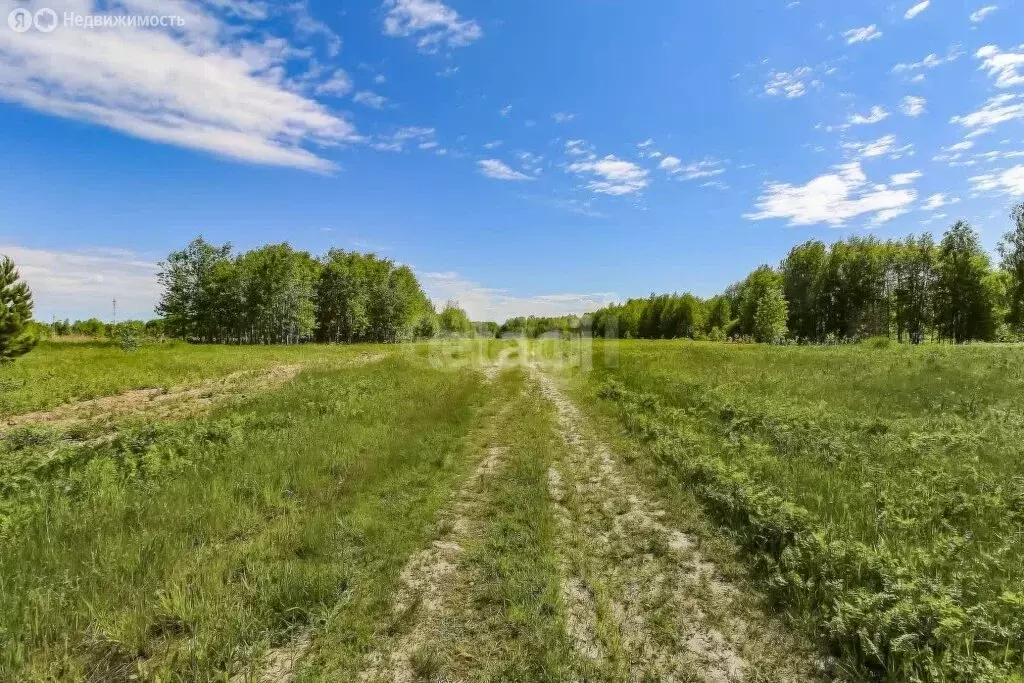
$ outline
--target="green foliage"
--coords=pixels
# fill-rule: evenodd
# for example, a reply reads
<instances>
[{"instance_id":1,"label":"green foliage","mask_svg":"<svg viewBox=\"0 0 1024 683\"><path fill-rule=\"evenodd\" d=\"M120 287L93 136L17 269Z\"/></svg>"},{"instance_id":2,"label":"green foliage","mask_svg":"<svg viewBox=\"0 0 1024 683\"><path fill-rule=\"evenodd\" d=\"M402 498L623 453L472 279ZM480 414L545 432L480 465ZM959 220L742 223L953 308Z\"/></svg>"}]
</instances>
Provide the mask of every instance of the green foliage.
<instances>
[{"instance_id":1,"label":"green foliage","mask_svg":"<svg viewBox=\"0 0 1024 683\"><path fill-rule=\"evenodd\" d=\"M780 285L763 289L756 298L752 333L755 340L762 343L775 343L781 341L786 335L787 328L788 306Z\"/></svg>"},{"instance_id":2,"label":"green foliage","mask_svg":"<svg viewBox=\"0 0 1024 683\"><path fill-rule=\"evenodd\" d=\"M1010 330L999 334L1002 339L1024 331L1024 204L1012 213L1016 228L1001 241L1002 271L994 273L974 231L962 220L951 227L938 247L930 234L883 242L873 237L852 237L829 245L814 239L792 248L777 270L764 264L723 293L705 301L691 295L655 295L610 306L592 313L594 336L610 338L709 338L716 327L725 337L776 341L787 336L800 342L823 343L886 336L918 344L930 338L955 342L994 340L1003 322ZM787 313L784 327L776 317L785 304ZM762 301L766 305L758 323L758 310ZM782 300L774 293L781 286Z\"/></svg>"},{"instance_id":3,"label":"green foliage","mask_svg":"<svg viewBox=\"0 0 1024 683\"><path fill-rule=\"evenodd\" d=\"M515 317L505 321L499 329L499 335L514 336L524 336L531 339L552 335L562 337L566 337L580 331L583 323L580 317L575 315L552 317L539 317L535 316L523 317Z\"/></svg>"},{"instance_id":4,"label":"green foliage","mask_svg":"<svg viewBox=\"0 0 1024 683\"><path fill-rule=\"evenodd\" d=\"M10 258L3 256L0 260L0 365L11 362L30 351L38 343L38 337L34 334L32 323L33 299L27 284L22 282L13 262Z\"/></svg>"},{"instance_id":5,"label":"green foliage","mask_svg":"<svg viewBox=\"0 0 1024 683\"><path fill-rule=\"evenodd\" d=\"M1013 229L1005 234L999 245L999 251L1001 258L1001 269L1008 275L1007 290L1007 310L1006 322L1017 332L1024 333L1024 203L1020 203L1014 207L1011 213L1011 219L1014 225Z\"/></svg>"},{"instance_id":6,"label":"green foliage","mask_svg":"<svg viewBox=\"0 0 1024 683\"><path fill-rule=\"evenodd\" d=\"M121 350L127 353L138 350L140 343L140 332L138 328L130 325L119 325L116 330L115 337L118 345Z\"/></svg>"},{"instance_id":7,"label":"green foliage","mask_svg":"<svg viewBox=\"0 0 1024 683\"><path fill-rule=\"evenodd\" d=\"M451 300L446 303L444 308L438 316L439 329L441 333L450 336L468 336L473 334L474 330L473 324L464 310L458 306L457 301Z\"/></svg>"},{"instance_id":8,"label":"green foliage","mask_svg":"<svg viewBox=\"0 0 1024 683\"><path fill-rule=\"evenodd\" d=\"M319 261L306 252L295 251L286 243L266 246L232 257L230 244L216 247L197 237L185 250L172 253L162 265L159 278L164 290L158 309L167 333L183 339L212 343L294 343L315 340L327 342L397 342L433 331L430 319L435 313L410 268L373 256L333 249Z\"/></svg>"},{"instance_id":9,"label":"green foliage","mask_svg":"<svg viewBox=\"0 0 1024 683\"><path fill-rule=\"evenodd\" d=\"M501 327L497 322L489 321L478 321L472 323L475 335L479 337L491 338L495 338L499 336Z\"/></svg>"},{"instance_id":10,"label":"green foliage","mask_svg":"<svg viewBox=\"0 0 1024 683\"><path fill-rule=\"evenodd\" d=\"M997 324L993 310L994 302L992 290L986 283L990 268L989 258L982 248L977 234L965 221L958 221L944 237L939 247L939 264L936 285L936 295L937 327L940 338L951 340L958 343L971 340L992 340Z\"/></svg>"}]
</instances>

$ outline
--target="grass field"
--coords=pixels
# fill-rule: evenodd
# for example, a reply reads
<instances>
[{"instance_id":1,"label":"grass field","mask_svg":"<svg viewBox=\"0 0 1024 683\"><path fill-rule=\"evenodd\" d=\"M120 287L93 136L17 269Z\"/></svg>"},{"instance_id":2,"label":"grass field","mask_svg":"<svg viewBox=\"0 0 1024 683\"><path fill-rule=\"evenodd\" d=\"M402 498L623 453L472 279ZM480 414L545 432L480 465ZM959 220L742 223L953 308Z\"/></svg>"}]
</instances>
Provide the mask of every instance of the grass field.
<instances>
[{"instance_id":1,"label":"grass field","mask_svg":"<svg viewBox=\"0 0 1024 683\"><path fill-rule=\"evenodd\" d=\"M0 680L464 681L1020 681L1024 628L1024 349L1012 346L795 348L666 341L581 344L491 342L436 345L256 347L158 346L131 353L100 344L48 344L0 372L0 522ZM248 381L280 366L293 369L268 381ZM122 392L161 386L131 403Z\"/></svg>"},{"instance_id":2,"label":"grass field","mask_svg":"<svg viewBox=\"0 0 1024 683\"><path fill-rule=\"evenodd\" d=\"M792 610L813 629L822 632L853 673L895 680L999 680L1021 670L1024 636L1024 349L1010 346L869 348L865 347L795 348L689 343L620 343L609 361L600 343L595 349L594 370L578 388L580 398L597 411L614 416L643 451L655 477L691 490L710 516L745 550L750 562L780 607Z\"/></svg>"}]
</instances>

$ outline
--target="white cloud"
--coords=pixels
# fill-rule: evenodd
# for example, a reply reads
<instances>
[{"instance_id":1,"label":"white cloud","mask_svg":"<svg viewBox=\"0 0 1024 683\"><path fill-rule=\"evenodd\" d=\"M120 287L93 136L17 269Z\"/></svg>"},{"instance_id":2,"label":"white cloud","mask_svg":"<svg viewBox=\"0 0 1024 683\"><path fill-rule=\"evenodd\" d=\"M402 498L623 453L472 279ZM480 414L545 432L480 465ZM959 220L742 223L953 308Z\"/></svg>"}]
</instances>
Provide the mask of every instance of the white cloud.
<instances>
[{"instance_id":1,"label":"white cloud","mask_svg":"<svg viewBox=\"0 0 1024 683\"><path fill-rule=\"evenodd\" d=\"M567 154L573 156L585 156L589 158L594 158L593 150L592 146L588 145L585 140L579 139L572 139L566 141L565 145Z\"/></svg>"},{"instance_id":2,"label":"white cloud","mask_svg":"<svg viewBox=\"0 0 1024 683\"><path fill-rule=\"evenodd\" d=\"M902 186L911 184L924 175L919 171L916 170L911 172L890 175L891 184L895 186Z\"/></svg>"},{"instance_id":3,"label":"white cloud","mask_svg":"<svg viewBox=\"0 0 1024 683\"><path fill-rule=\"evenodd\" d=\"M958 123L969 130L968 137L975 137L991 131L997 125L1009 121L1024 119L1024 103L1017 101L1020 97L1012 94L1004 94L989 99L979 110L960 116L955 116L950 119L950 123Z\"/></svg>"},{"instance_id":4,"label":"white cloud","mask_svg":"<svg viewBox=\"0 0 1024 683\"><path fill-rule=\"evenodd\" d=\"M679 158L672 156L665 156L659 164L659 168L660 168L671 173L677 172L680 168L682 164L681 160Z\"/></svg>"},{"instance_id":5,"label":"white cloud","mask_svg":"<svg viewBox=\"0 0 1024 683\"><path fill-rule=\"evenodd\" d=\"M462 47L468 45L482 37L483 31L475 20L462 20L456 11L437 0L385 0L384 5L388 10L384 23L386 35L394 37L416 37L419 50L430 53L436 52L442 47Z\"/></svg>"},{"instance_id":6,"label":"white cloud","mask_svg":"<svg viewBox=\"0 0 1024 683\"><path fill-rule=\"evenodd\" d=\"M879 157L887 154L900 155L908 151L911 147L895 148L896 139L895 135L889 134L872 141L862 142L848 142L842 144L842 148L850 152L858 159Z\"/></svg>"},{"instance_id":7,"label":"white cloud","mask_svg":"<svg viewBox=\"0 0 1024 683\"><path fill-rule=\"evenodd\" d=\"M483 147L489 150L499 147L504 143L500 140L495 140L484 144Z\"/></svg>"},{"instance_id":8,"label":"white cloud","mask_svg":"<svg viewBox=\"0 0 1024 683\"><path fill-rule=\"evenodd\" d=\"M659 159L665 156L662 152L658 150L654 147L655 143L653 139L646 139L644 142L637 144L638 152L641 157L647 159Z\"/></svg>"},{"instance_id":9,"label":"white cloud","mask_svg":"<svg viewBox=\"0 0 1024 683\"><path fill-rule=\"evenodd\" d=\"M417 272L417 276L427 294L438 308L450 299L454 299L464 308L471 319L479 321L487 320L502 321L512 317L529 315L554 316L573 314L579 315L596 310L616 301L618 297L612 293L600 293L582 294L567 293L525 296L512 294L508 290L489 288L453 272Z\"/></svg>"},{"instance_id":10,"label":"white cloud","mask_svg":"<svg viewBox=\"0 0 1024 683\"><path fill-rule=\"evenodd\" d=\"M921 210L929 211L933 211L950 204L954 204L960 202L959 198L947 199L946 195L942 193L936 193L929 196L923 205Z\"/></svg>"},{"instance_id":11,"label":"white cloud","mask_svg":"<svg viewBox=\"0 0 1024 683\"><path fill-rule=\"evenodd\" d=\"M812 70L806 66L802 66L791 72L773 72L769 75L769 79L764 88L765 94L769 96L784 96L789 99L801 97L807 92L806 79L812 74Z\"/></svg>"},{"instance_id":12,"label":"white cloud","mask_svg":"<svg viewBox=\"0 0 1024 683\"><path fill-rule=\"evenodd\" d=\"M499 113L503 117L508 117L512 110L512 105L508 104L500 109Z\"/></svg>"},{"instance_id":13,"label":"white cloud","mask_svg":"<svg viewBox=\"0 0 1024 683\"><path fill-rule=\"evenodd\" d=\"M672 156L667 156L660 162L659 167L682 180L689 180L714 177L724 173L723 161L708 157L699 161L683 164L680 159Z\"/></svg>"},{"instance_id":14,"label":"white cloud","mask_svg":"<svg viewBox=\"0 0 1024 683\"><path fill-rule=\"evenodd\" d=\"M400 152L404 150L406 145L412 143L419 145L427 141L433 140L436 132L434 128L411 126L407 126L399 129L391 135L380 136L370 145L379 151Z\"/></svg>"},{"instance_id":15,"label":"white cloud","mask_svg":"<svg viewBox=\"0 0 1024 683\"><path fill-rule=\"evenodd\" d=\"M974 142L970 140L965 140L954 144L948 147L944 147L942 151L951 152L960 152L965 151L970 149L974 146Z\"/></svg>"},{"instance_id":16,"label":"white cloud","mask_svg":"<svg viewBox=\"0 0 1024 683\"><path fill-rule=\"evenodd\" d=\"M1024 45L1020 46L1021 52L1001 52L996 45L988 45L981 48L976 52L975 57L983 60L981 68L987 69L990 76L994 78L996 86L1000 88L1009 88L1024 85L1024 73L1019 72L1018 69L1024 69Z\"/></svg>"},{"instance_id":17,"label":"white cloud","mask_svg":"<svg viewBox=\"0 0 1024 683\"><path fill-rule=\"evenodd\" d=\"M603 158L574 163L567 167L569 171L579 174L590 174L595 177L587 183L587 188L594 192L616 196L641 192L649 183L647 170L632 162L620 159L612 155L608 155Z\"/></svg>"},{"instance_id":18,"label":"white cloud","mask_svg":"<svg viewBox=\"0 0 1024 683\"><path fill-rule=\"evenodd\" d=\"M778 218L788 219L790 225L810 225L823 223L841 227L848 220L861 215L870 215L872 224L882 223L906 212L917 197L913 189L892 189L883 184L870 184L858 161L838 166L831 172L812 179L805 185L797 186L787 183L769 183L755 203L756 212L743 216L751 220Z\"/></svg>"},{"instance_id":19,"label":"white cloud","mask_svg":"<svg viewBox=\"0 0 1024 683\"><path fill-rule=\"evenodd\" d=\"M384 96L378 94L371 91L361 91L353 97L354 102L376 109L382 109L387 105L388 99Z\"/></svg>"},{"instance_id":20,"label":"white cloud","mask_svg":"<svg viewBox=\"0 0 1024 683\"><path fill-rule=\"evenodd\" d=\"M118 299L119 319L139 318L151 319L161 291L156 278L157 264L132 252L113 249L75 250L56 250L34 249L10 245L0 245L0 253L13 259L19 271L32 290L36 318L46 320L52 317L78 319L93 317L109 320L112 312L112 299Z\"/></svg>"},{"instance_id":21,"label":"white cloud","mask_svg":"<svg viewBox=\"0 0 1024 683\"><path fill-rule=\"evenodd\" d=\"M302 92L306 88L314 91L324 76L312 68L290 80L284 67L310 55L281 39L269 37L249 23L256 14L225 3L201 3L188 0L163 0L158 6L147 0L124 0L121 4L131 12L181 15L183 27L147 28L126 25L94 28L59 27L54 33L0 31L0 98L49 114L108 127L139 138L200 150L241 161L327 171L335 166L308 147L328 147L357 139L354 126ZM91 0L34 1L24 6L33 11L44 4L58 12L103 13ZM10 0L0 0L0 16L5 16L17 6ZM338 72L333 73L334 85L320 83L330 91L340 89Z\"/></svg>"},{"instance_id":22,"label":"white cloud","mask_svg":"<svg viewBox=\"0 0 1024 683\"><path fill-rule=\"evenodd\" d=\"M522 150L517 152L515 156L521 162L523 169L536 175L542 172L541 164L545 157L529 151Z\"/></svg>"},{"instance_id":23,"label":"white cloud","mask_svg":"<svg viewBox=\"0 0 1024 683\"><path fill-rule=\"evenodd\" d=\"M909 95L902 98L900 105L901 112L908 117L915 117L919 116L927 111L926 106L927 103L925 98L917 96L911 96Z\"/></svg>"},{"instance_id":24,"label":"white cloud","mask_svg":"<svg viewBox=\"0 0 1024 683\"><path fill-rule=\"evenodd\" d=\"M435 73L437 76L443 78L449 78L454 76L460 71L460 67L456 66L449 66Z\"/></svg>"},{"instance_id":25,"label":"white cloud","mask_svg":"<svg viewBox=\"0 0 1024 683\"><path fill-rule=\"evenodd\" d=\"M341 69L336 69L328 79L316 85L314 89L315 94L340 97L349 93L353 88L351 79L345 71Z\"/></svg>"},{"instance_id":26,"label":"white cloud","mask_svg":"<svg viewBox=\"0 0 1024 683\"><path fill-rule=\"evenodd\" d=\"M885 109L876 105L872 107L867 115L855 114L850 117L848 121L849 125L867 125L877 123L887 118L889 114Z\"/></svg>"},{"instance_id":27,"label":"white cloud","mask_svg":"<svg viewBox=\"0 0 1024 683\"><path fill-rule=\"evenodd\" d=\"M477 161L480 172L485 176L499 180L518 181L533 180L533 177L510 168L506 163L496 159L486 159Z\"/></svg>"},{"instance_id":28,"label":"white cloud","mask_svg":"<svg viewBox=\"0 0 1024 683\"><path fill-rule=\"evenodd\" d=\"M847 44L854 44L874 40L880 38L883 34L878 30L876 25L873 24L869 26L851 29L842 34L847 40Z\"/></svg>"},{"instance_id":29,"label":"white cloud","mask_svg":"<svg viewBox=\"0 0 1024 683\"><path fill-rule=\"evenodd\" d=\"M557 123L565 123L574 120L576 115L573 113L557 112L552 115L552 119Z\"/></svg>"},{"instance_id":30,"label":"white cloud","mask_svg":"<svg viewBox=\"0 0 1024 683\"><path fill-rule=\"evenodd\" d=\"M944 64L956 61L963 53L959 46L954 46L949 51L945 57L939 57L932 52L919 62L905 63L898 63L892 67L892 71L896 73L925 69L933 69ZM914 79L916 80L922 75L919 75Z\"/></svg>"},{"instance_id":31,"label":"white cloud","mask_svg":"<svg viewBox=\"0 0 1024 683\"><path fill-rule=\"evenodd\" d=\"M990 5L981 8L977 10L970 15L970 21L973 23L980 23L990 14L998 9L997 6Z\"/></svg>"},{"instance_id":32,"label":"white cloud","mask_svg":"<svg viewBox=\"0 0 1024 683\"><path fill-rule=\"evenodd\" d=\"M995 193L1009 195L1015 197L1024 196L1024 165L1018 165L1011 168L992 173L975 176L969 179L972 185L972 189L977 193Z\"/></svg>"},{"instance_id":33,"label":"white cloud","mask_svg":"<svg viewBox=\"0 0 1024 683\"><path fill-rule=\"evenodd\" d=\"M921 0L923 1L914 5L905 12L904 17L906 19L912 19L928 8L930 4L930 0Z\"/></svg>"}]
</instances>

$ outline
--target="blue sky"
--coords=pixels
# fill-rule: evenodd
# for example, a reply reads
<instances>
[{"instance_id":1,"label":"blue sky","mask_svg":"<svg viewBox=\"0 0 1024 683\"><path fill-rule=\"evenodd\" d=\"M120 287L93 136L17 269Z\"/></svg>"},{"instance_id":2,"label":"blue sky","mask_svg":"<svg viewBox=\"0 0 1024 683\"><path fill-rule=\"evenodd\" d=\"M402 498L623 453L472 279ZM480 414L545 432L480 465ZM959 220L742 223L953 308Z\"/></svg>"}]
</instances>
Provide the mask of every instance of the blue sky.
<instances>
[{"instance_id":1,"label":"blue sky","mask_svg":"<svg viewBox=\"0 0 1024 683\"><path fill-rule=\"evenodd\" d=\"M476 319L586 311L606 302L658 291L717 292L761 263L775 263L800 240L869 233L884 238L928 230L938 233L958 217L972 221L990 250L1008 227L1007 209L1024 195L1024 12L1019 0L671 2L568 0L390 0L261 2L257 0L44 0L28 3L0 0L0 12L55 10L53 31L0 29L0 200L0 251L14 257L36 293L37 317L110 317L110 299L118 297L120 316L150 317L156 296L155 263L198 234L243 249L279 240L319 254L332 246L378 253L413 266L432 298L457 298ZM138 16L163 18L153 26L140 26Z\"/></svg>"}]
</instances>

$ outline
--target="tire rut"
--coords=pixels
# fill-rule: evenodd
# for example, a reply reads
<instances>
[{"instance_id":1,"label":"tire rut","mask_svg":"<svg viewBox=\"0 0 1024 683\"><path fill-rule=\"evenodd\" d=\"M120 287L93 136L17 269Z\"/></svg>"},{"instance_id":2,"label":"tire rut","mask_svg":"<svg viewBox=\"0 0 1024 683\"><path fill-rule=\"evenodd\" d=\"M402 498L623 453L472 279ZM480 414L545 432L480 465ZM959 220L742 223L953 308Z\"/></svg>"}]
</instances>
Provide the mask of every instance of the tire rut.
<instances>
[{"instance_id":1,"label":"tire rut","mask_svg":"<svg viewBox=\"0 0 1024 683\"><path fill-rule=\"evenodd\" d=\"M585 419L550 376L535 366L531 370L543 394L555 407L558 426L568 447L564 472L553 468L548 480L553 500L567 522L562 525L567 556L564 597L569 614L568 624L577 652L590 659L601 659L601 667L626 680L701 681L720 683L742 680L750 666L741 653L746 624L716 618L706 607L714 604L716 614L733 589L715 579L715 567L700 556L692 539L660 521L665 515L618 468L609 448L598 441L585 437ZM601 640L595 614L599 614L604 601L612 633Z\"/></svg>"}]
</instances>

